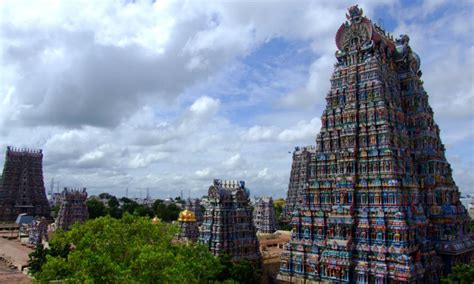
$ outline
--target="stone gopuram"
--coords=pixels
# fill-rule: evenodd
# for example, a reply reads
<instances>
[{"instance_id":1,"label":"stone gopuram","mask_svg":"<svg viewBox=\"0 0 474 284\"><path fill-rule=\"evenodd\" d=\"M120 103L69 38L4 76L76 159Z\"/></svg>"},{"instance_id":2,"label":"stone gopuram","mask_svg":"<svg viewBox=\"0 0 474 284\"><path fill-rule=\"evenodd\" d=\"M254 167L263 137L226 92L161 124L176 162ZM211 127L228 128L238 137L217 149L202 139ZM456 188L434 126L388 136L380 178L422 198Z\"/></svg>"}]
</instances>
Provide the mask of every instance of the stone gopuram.
<instances>
[{"instance_id":1,"label":"stone gopuram","mask_svg":"<svg viewBox=\"0 0 474 284\"><path fill-rule=\"evenodd\" d=\"M180 212L178 219L178 223L180 231L179 232L177 238L179 241L188 242L196 242L199 236L199 230L196 217L193 211L187 210L187 209Z\"/></svg>"},{"instance_id":2,"label":"stone gopuram","mask_svg":"<svg viewBox=\"0 0 474 284\"><path fill-rule=\"evenodd\" d=\"M327 105L322 117L322 128L316 139L314 177L310 178L304 190L302 207L293 212L291 239L282 253L279 280L306 283L330 282L335 283L438 283L442 272L448 272L455 263L469 263L472 259L474 245L471 238L470 219L459 199L460 193L452 177L452 170L445 156L445 148L440 139L440 130L434 119L421 76L419 56L410 48L408 36L403 35L397 40L369 20L356 5L348 9L347 22L342 24L336 35L337 50L335 69L331 78L331 88L326 96Z\"/></svg>"},{"instance_id":3,"label":"stone gopuram","mask_svg":"<svg viewBox=\"0 0 474 284\"><path fill-rule=\"evenodd\" d=\"M46 195L43 177L42 164L43 155L42 150L19 149L8 146L6 153L4 166L2 175L0 179L0 222L14 222L19 214L24 213L29 215L49 217L51 212L49 204Z\"/></svg>"},{"instance_id":4,"label":"stone gopuram","mask_svg":"<svg viewBox=\"0 0 474 284\"><path fill-rule=\"evenodd\" d=\"M199 241L208 247L211 252L217 256L225 253L231 256L233 261L237 261L245 259L255 262L260 262L259 246L256 234L256 230L252 220L252 208L249 201L250 194L243 181L225 181L216 179L210 187L208 193L209 203L204 214L204 221L201 227Z\"/></svg>"},{"instance_id":5,"label":"stone gopuram","mask_svg":"<svg viewBox=\"0 0 474 284\"><path fill-rule=\"evenodd\" d=\"M273 199L270 197L266 197L262 198L257 198L254 204L253 218L254 224L258 232L264 234L273 234L276 230L275 210L274 209Z\"/></svg>"},{"instance_id":6,"label":"stone gopuram","mask_svg":"<svg viewBox=\"0 0 474 284\"><path fill-rule=\"evenodd\" d=\"M311 165L315 162L315 146L307 146L305 147L295 147L293 154L292 161L292 165L289 182L286 201L283 213L283 217L286 222L289 222L291 218L291 214L295 211L294 210L300 207L302 203L305 185L309 182L310 178L314 178L314 170L312 173L311 170L315 168Z\"/></svg>"},{"instance_id":7,"label":"stone gopuram","mask_svg":"<svg viewBox=\"0 0 474 284\"><path fill-rule=\"evenodd\" d=\"M88 211L86 203L87 199L87 193L85 188L79 189L74 189L65 187L63 191L60 200L60 208L55 223L57 228L60 228L64 230L69 230L72 225L77 222L85 222L88 218Z\"/></svg>"}]
</instances>

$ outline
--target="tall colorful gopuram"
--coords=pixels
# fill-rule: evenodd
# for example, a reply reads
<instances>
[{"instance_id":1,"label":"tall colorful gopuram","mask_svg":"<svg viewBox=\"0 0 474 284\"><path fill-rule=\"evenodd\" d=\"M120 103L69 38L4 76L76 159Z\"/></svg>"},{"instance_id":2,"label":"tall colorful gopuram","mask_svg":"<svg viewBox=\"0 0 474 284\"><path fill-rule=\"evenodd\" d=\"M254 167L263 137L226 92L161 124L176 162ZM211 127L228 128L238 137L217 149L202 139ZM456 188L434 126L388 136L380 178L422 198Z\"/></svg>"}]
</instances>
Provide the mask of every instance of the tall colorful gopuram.
<instances>
[{"instance_id":1,"label":"tall colorful gopuram","mask_svg":"<svg viewBox=\"0 0 474 284\"><path fill-rule=\"evenodd\" d=\"M20 213L26 213L30 215L50 217L50 207L46 195L44 184L42 166L42 161L43 155L42 150L18 149L9 146L7 148L4 166L2 175L0 179L0 221L13 222Z\"/></svg>"},{"instance_id":2,"label":"tall colorful gopuram","mask_svg":"<svg viewBox=\"0 0 474 284\"><path fill-rule=\"evenodd\" d=\"M293 211L291 240L282 252L279 279L283 281L313 283L320 281L341 283L438 283L441 271L448 271L454 263L472 261L474 245L471 238L470 219L460 201L458 188L453 180L451 168L445 157L445 149L440 139L439 128L433 119L433 113L421 80L420 57L409 47L409 38L405 34L396 40L364 16L362 9L354 6L349 8L347 22L341 25L336 35L337 48L335 69L331 79L331 88L326 97L327 105L322 117L322 128L316 139L315 174L304 189L304 200L301 208Z\"/></svg>"},{"instance_id":3,"label":"tall colorful gopuram","mask_svg":"<svg viewBox=\"0 0 474 284\"><path fill-rule=\"evenodd\" d=\"M204 221L201 227L199 241L208 247L214 255L229 254L234 262L244 259L260 263L259 243L256 234L256 230L252 220L252 209L249 198L250 194L243 181L228 181L215 179L213 183L209 188L208 193L209 202L204 213Z\"/></svg>"},{"instance_id":4,"label":"tall colorful gopuram","mask_svg":"<svg viewBox=\"0 0 474 284\"><path fill-rule=\"evenodd\" d=\"M289 182L286 201L283 213L283 218L287 221L291 220L291 215L302 203L305 185L308 183L311 178L314 178L314 170L312 173L310 169L314 169L315 146L307 146L305 147L295 147L292 158L292 165Z\"/></svg>"},{"instance_id":5,"label":"tall colorful gopuram","mask_svg":"<svg viewBox=\"0 0 474 284\"><path fill-rule=\"evenodd\" d=\"M257 198L254 203L253 217L253 221L256 228L259 233L266 234L273 234L276 230L276 224L275 211L272 197L263 197L261 198Z\"/></svg>"},{"instance_id":6,"label":"tall colorful gopuram","mask_svg":"<svg viewBox=\"0 0 474 284\"><path fill-rule=\"evenodd\" d=\"M62 193L60 200L61 200L57 218L55 222L56 223L56 227L65 230L69 230L72 225L77 222L85 222L88 218L88 210L86 202L88 196L85 188L80 189L76 189L70 188L65 187Z\"/></svg>"}]
</instances>

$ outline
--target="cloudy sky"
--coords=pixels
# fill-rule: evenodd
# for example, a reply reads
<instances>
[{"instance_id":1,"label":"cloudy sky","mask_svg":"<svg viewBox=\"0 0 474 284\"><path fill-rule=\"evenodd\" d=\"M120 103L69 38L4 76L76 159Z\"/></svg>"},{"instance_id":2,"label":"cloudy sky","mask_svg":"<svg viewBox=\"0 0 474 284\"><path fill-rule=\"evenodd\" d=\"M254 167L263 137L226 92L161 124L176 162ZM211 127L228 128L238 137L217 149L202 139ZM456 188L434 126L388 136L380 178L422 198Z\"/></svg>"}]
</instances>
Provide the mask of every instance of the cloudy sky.
<instances>
[{"instance_id":1,"label":"cloudy sky","mask_svg":"<svg viewBox=\"0 0 474 284\"><path fill-rule=\"evenodd\" d=\"M0 147L4 152L7 145L44 149L44 181L48 189L53 177L61 186L86 187L92 195L106 191L123 197L128 186L130 197L144 195L148 187L153 197L178 196L182 190L185 196L202 196L214 178L245 180L253 195L285 197L291 165L291 152L295 146L314 144L335 58L334 34L345 19L346 8L354 1L155 1L39 1L0 0ZM358 1L366 15L395 35L408 33L412 47L420 56L425 84L457 183L463 193L474 192L474 39L473 35L474 1L435 1ZM0 163L5 161L2 153Z\"/></svg>"}]
</instances>

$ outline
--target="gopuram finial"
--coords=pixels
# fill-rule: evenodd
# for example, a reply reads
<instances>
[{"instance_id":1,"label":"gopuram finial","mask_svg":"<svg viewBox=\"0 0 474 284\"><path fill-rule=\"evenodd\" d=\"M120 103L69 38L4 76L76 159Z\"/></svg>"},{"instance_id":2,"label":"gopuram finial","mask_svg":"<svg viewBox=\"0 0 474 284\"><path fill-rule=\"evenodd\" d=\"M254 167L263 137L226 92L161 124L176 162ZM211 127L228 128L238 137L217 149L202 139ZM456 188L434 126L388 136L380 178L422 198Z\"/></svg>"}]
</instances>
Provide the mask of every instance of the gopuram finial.
<instances>
[{"instance_id":1,"label":"gopuram finial","mask_svg":"<svg viewBox=\"0 0 474 284\"><path fill-rule=\"evenodd\" d=\"M348 13L350 14L346 14L346 18L352 23L359 23L361 20L363 13L363 9L359 8L357 4L348 8Z\"/></svg>"}]
</instances>

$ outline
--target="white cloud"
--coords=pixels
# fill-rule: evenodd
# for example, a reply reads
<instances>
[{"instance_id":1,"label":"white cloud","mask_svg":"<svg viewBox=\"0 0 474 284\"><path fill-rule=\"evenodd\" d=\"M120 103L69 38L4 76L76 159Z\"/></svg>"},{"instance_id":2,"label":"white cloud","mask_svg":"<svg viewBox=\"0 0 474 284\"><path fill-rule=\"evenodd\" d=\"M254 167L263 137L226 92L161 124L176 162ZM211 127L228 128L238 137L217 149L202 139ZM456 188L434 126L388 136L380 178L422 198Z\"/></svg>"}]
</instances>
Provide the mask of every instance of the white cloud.
<instances>
[{"instance_id":1,"label":"white cloud","mask_svg":"<svg viewBox=\"0 0 474 284\"><path fill-rule=\"evenodd\" d=\"M289 129L284 130L278 135L278 139L282 141L290 142L295 141L314 138L319 131L321 126L320 118L314 118L308 122L303 120L298 122L296 126Z\"/></svg>"},{"instance_id":2,"label":"white cloud","mask_svg":"<svg viewBox=\"0 0 474 284\"><path fill-rule=\"evenodd\" d=\"M209 168L203 168L205 169L195 171L196 176L198 176L200 178L206 178L210 177L211 171L211 169Z\"/></svg>"},{"instance_id":3,"label":"white cloud","mask_svg":"<svg viewBox=\"0 0 474 284\"><path fill-rule=\"evenodd\" d=\"M268 172L268 168L265 168L260 171L258 173L257 177L261 179L267 179L269 175Z\"/></svg>"},{"instance_id":4,"label":"white cloud","mask_svg":"<svg viewBox=\"0 0 474 284\"><path fill-rule=\"evenodd\" d=\"M191 105L190 109L192 113L198 116L210 116L214 115L217 111L219 107L219 101L206 96L203 96L198 99Z\"/></svg>"},{"instance_id":5,"label":"white cloud","mask_svg":"<svg viewBox=\"0 0 474 284\"><path fill-rule=\"evenodd\" d=\"M223 162L224 163L222 164L228 168L236 168L238 166L242 163L241 155L239 154L235 154Z\"/></svg>"},{"instance_id":6,"label":"white cloud","mask_svg":"<svg viewBox=\"0 0 474 284\"><path fill-rule=\"evenodd\" d=\"M250 128L245 132L244 131L243 137L245 140L254 142L259 141L271 141L275 139L276 130L275 127L266 127L257 125Z\"/></svg>"},{"instance_id":7,"label":"white cloud","mask_svg":"<svg viewBox=\"0 0 474 284\"><path fill-rule=\"evenodd\" d=\"M141 168L148 167L150 164L160 160L162 160L168 157L168 153L155 153L151 154L147 153L143 154L139 153L140 154L136 154L130 161L129 164L131 168Z\"/></svg>"},{"instance_id":8,"label":"white cloud","mask_svg":"<svg viewBox=\"0 0 474 284\"><path fill-rule=\"evenodd\" d=\"M90 166L95 163L103 159L105 154L104 153L103 151L98 150L94 150L94 151L86 153L86 154L79 158L78 163L82 165L85 165Z\"/></svg>"},{"instance_id":9,"label":"white cloud","mask_svg":"<svg viewBox=\"0 0 474 284\"><path fill-rule=\"evenodd\" d=\"M280 104L287 107L312 108L315 106L321 107L325 106L325 97L330 87L329 80L330 75L331 75L334 63L334 56L326 55L320 57L312 63L309 69L309 77L305 86L290 93L280 99Z\"/></svg>"}]
</instances>

